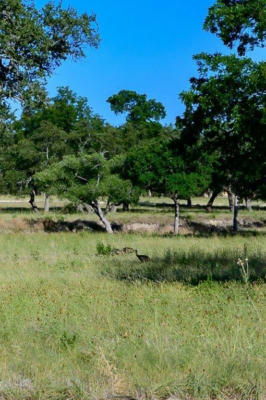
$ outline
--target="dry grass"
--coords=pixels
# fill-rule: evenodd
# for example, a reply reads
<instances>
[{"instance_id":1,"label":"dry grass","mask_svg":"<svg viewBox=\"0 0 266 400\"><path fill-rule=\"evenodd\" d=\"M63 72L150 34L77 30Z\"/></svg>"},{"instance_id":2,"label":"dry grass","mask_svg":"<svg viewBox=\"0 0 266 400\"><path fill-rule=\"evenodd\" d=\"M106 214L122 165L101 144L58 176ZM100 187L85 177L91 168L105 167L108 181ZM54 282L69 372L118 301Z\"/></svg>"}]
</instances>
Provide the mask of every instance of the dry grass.
<instances>
[{"instance_id":1,"label":"dry grass","mask_svg":"<svg viewBox=\"0 0 266 400\"><path fill-rule=\"evenodd\" d=\"M93 214L79 213L74 212L70 213L65 213L64 208L67 202L61 201L54 197L51 198L51 212L45 215L42 208L44 199L38 196L37 201L40 207L40 213L33 213L29 206L27 198L16 199L11 197L1 197L0 202L0 232L37 232L43 230L42 222L44 218L49 218L55 221L72 221L79 220L99 222L97 217ZM141 198L139 205L133 206L130 212L123 212L119 207L117 212L108 215L109 220L119 225L139 223L146 224L159 224L162 228L162 232L171 230L173 225L173 205L170 199L161 197L162 198ZM185 226L181 229L181 233L188 233L197 232L197 228L187 228L187 223L195 223L200 225L199 232L201 228L206 231L205 226L219 226L220 223L230 226L232 222L232 214L227 207L227 199L223 197L218 197L216 202L215 207L211 213L207 213L203 206L207 203L207 198L193 198L194 207L190 209L185 206L185 202L183 200L181 210L181 221L183 221ZM241 208L239 215L240 223L250 224L254 222L259 223L264 226L266 222L266 211L264 202L253 202L254 210L250 212Z\"/></svg>"}]
</instances>

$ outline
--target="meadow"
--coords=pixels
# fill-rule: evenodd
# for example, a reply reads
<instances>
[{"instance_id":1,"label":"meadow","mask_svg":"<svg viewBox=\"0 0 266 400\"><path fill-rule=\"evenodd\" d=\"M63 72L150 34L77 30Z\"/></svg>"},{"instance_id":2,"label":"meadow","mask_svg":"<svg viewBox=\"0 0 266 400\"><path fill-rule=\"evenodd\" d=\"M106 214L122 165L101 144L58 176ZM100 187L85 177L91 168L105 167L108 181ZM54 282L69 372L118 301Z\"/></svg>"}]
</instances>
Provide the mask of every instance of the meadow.
<instances>
[{"instance_id":1,"label":"meadow","mask_svg":"<svg viewBox=\"0 0 266 400\"><path fill-rule=\"evenodd\" d=\"M2 232L0 236L0 400L77 400L119 398L150 399L251 399L266 399L266 348L265 344L266 312L266 236L264 230L254 229L234 235L169 235L117 233L113 235L86 232L72 233L54 233ZM152 258L148 263L140 263L135 254L115 255L97 253L100 244L114 248L131 247ZM26 210L12 211L2 208L0 220L22 218L39 218ZM145 212L118 213L118 218L139 219L150 214L145 204ZM254 218L264 219L264 210L254 210ZM202 209L194 209L191 213L203 215ZM65 219L74 219L77 215L64 215ZM159 209L160 218L170 218L167 213L162 216ZM219 219L219 208L213 214ZM229 211L221 210L229 218ZM183 215L190 212L183 209Z\"/></svg>"}]
</instances>

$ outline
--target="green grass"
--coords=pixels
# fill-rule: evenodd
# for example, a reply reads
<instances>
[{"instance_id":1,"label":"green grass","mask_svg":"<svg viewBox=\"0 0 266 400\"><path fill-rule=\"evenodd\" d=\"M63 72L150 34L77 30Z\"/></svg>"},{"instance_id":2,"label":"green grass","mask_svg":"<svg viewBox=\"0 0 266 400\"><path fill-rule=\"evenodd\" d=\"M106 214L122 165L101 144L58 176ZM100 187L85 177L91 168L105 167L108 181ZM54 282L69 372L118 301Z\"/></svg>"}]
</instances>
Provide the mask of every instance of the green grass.
<instances>
[{"instance_id":1,"label":"green grass","mask_svg":"<svg viewBox=\"0 0 266 400\"><path fill-rule=\"evenodd\" d=\"M163 257L158 256L152 258L152 260L144 265L137 263L133 260L127 261L122 260L111 262L106 269L106 274L119 280L126 280L130 282L138 281L165 282L173 282L178 281L196 285L204 281L216 281L220 282L231 281L245 281L244 276L247 276L246 281L253 282L262 281L266 281L266 254L260 250L252 251L249 255L244 255L244 251L223 249L216 250L211 253L204 250L200 250L196 247L185 251L176 251L172 252L169 248ZM245 267L242 269L240 263Z\"/></svg>"},{"instance_id":2,"label":"green grass","mask_svg":"<svg viewBox=\"0 0 266 400\"><path fill-rule=\"evenodd\" d=\"M266 394L265 372L266 368L265 327L266 286L262 281L253 283L246 287L241 281L236 259L243 254L243 248L247 243L251 269L263 275L265 268L266 236L258 234L252 237L236 236L203 238L183 237L178 238L140 235L115 235L110 237L104 234L54 234L37 233L32 234L5 234L0 236L0 398L11 400L78 400L106 398L114 394L123 394L141 398L166 398L176 394L178 399L263 399ZM148 255L153 259L150 263L140 264L134 255L116 256L97 256L97 246L99 242L118 248L128 246L138 249L139 253ZM188 272L193 277L196 270L207 271L213 268L220 271L237 271L236 276L229 276L227 282L220 282L219 277L201 276L202 282L195 285L184 283L179 271ZM159 279L150 279L146 272L151 266L156 273L156 265ZM121 279L121 270L128 279ZM140 275L131 275L136 270Z\"/></svg>"}]
</instances>

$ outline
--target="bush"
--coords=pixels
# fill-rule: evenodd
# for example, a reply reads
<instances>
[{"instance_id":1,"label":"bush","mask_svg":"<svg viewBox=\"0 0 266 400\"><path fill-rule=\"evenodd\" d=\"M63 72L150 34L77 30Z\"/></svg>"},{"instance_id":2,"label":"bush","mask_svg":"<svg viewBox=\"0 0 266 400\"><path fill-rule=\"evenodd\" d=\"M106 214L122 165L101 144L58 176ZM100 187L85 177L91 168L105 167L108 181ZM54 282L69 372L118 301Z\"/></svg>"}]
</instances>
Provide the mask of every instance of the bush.
<instances>
[{"instance_id":1,"label":"bush","mask_svg":"<svg viewBox=\"0 0 266 400\"><path fill-rule=\"evenodd\" d=\"M104 245L104 243L102 242L98 242L96 246L97 254L98 255L110 255L112 251L112 247L109 245Z\"/></svg>"}]
</instances>

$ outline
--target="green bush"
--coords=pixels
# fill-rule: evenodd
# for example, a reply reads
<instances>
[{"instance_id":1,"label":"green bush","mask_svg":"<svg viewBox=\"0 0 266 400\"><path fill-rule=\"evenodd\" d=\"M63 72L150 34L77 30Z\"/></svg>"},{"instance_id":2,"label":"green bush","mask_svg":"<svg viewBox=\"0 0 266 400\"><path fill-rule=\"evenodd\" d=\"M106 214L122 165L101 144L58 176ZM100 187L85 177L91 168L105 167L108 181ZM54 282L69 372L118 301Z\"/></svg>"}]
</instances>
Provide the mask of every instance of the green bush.
<instances>
[{"instance_id":1,"label":"green bush","mask_svg":"<svg viewBox=\"0 0 266 400\"><path fill-rule=\"evenodd\" d=\"M110 245L106 245L102 242L98 242L96 246L97 254L98 255L110 255L112 251L112 247Z\"/></svg>"},{"instance_id":2,"label":"green bush","mask_svg":"<svg viewBox=\"0 0 266 400\"><path fill-rule=\"evenodd\" d=\"M66 331L65 330L60 338L60 343L63 348L67 348L71 346L74 346L77 340L77 334L75 333L70 333Z\"/></svg>"}]
</instances>

